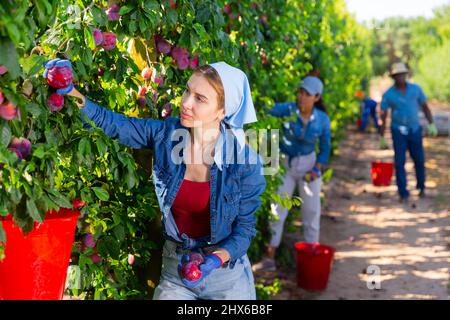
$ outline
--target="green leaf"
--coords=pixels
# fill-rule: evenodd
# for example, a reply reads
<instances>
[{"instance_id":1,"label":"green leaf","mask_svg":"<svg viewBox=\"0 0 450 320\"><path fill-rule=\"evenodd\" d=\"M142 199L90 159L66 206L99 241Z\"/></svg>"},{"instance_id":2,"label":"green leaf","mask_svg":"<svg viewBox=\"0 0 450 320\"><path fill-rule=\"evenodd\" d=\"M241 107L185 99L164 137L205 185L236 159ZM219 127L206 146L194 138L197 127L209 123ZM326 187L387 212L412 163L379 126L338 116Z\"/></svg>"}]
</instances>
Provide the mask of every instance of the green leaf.
<instances>
[{"instance_id":1,"label":"green leaf","mask_svg":"<svg viewBox=\"0 0 450 320\"><path fill-rule=\"evenodd\" d=\"M154 0L149 0L145 2L144 7L144 11L151 13L152 10L158 11L160 8L158 2Z\"/></svg>"},{"instance_id":2,"label":"green leaf","mask_svg":"<svg viewBox=\"0 0 450 320\"><path fill-rule=\"evenodd\" d=\"M93 16L94 24L98 26L105 26L107 22L107 17L105 11L95 6L91 8L91 12Z\"/></svg>"},{"instance_id":3,"label":"green leaf","mask_svg":"<svg viewBox=\"0 0 450 320\"><path fill-rule=\"evenodd\" d=\"M42 146L40 146L34 150L33 155L34 156L41 159L45 157L46 152L44 148L44 146L40 145Z\"/></svg>"},{"instance_id":4,"label":"green leaf","mask_svg":"<svg viewBox=\"0 0 450 320\"><path fill-rule=\"evenodd\" d=\"M147 20L145 20L145 19L141 17L142 18L138 20L139 27L141 32L144 33L146 30L148 26L147 24Z\"/></svg>"},{"instance_id":5,"label":"green leaf","mask_svg":"<svg viewBox=\"0 0 450 320\"><path fill-rule=\"evenodd\" d=\"M0 127L0 141L6 146L8 146L11 140L12 136L11 131L8 125L4 124L3 123Z\"/></svg>"},{"instance_id":6,"label":"green leaf","mask_svg":"<svg viewBox=\"0 0 450 320\"><path fill-rule=\"evenodd\" d=\"M0 206L0 216L5 216L9 214L9 211L5 208L1 208Z\"/></svg>"},{"instance_id":7,"label":"green leaf","mask_svg":"<svg viewBox=\"0 0 450 320\"><path fill-rule=\"evenodd\" d=\"M326 170L324 174L323 172L322 179L324 183L328 183L331 179L333 175L333 170L334 169L330 168Z\"/></svg>"},{"instance_id":8,"label":"green leaf","mask_svg":"<svg viewBox=\"0 0 450 320\"><path fill-rule=\"evenodd\" d=\"M115 275L119 284L121 285L125 285L127 281L126 278L125 274L121 270L117 268L114 272L115 272Z\"/></svg>"},{"instance_id":9,"label":"green leaf","mask_svg":"<svg viewBox=\"0 0 450 320\"><path fill-rule=\"evenodd\" d=\"M202 36L207 35L204 26L198 23L195 23L193 26L194 29L199 36Z\"/></svg>"},{"instance_id":10,"label":"green leaf","mask_svg":"<svg viewBox=\"0 0 450 320\"><path fill-rule=\"evenodd\" d=\"M88 257L87 258L84 254L80 254L78 264L81 270L83 270L86 265L91 265L93 264L92 260Z\"/></svg>"},{"instance_id":11,"label":"green leaf","mask_svg":"<svg viewBox=\"0 0 450 320\"><path fill-rule=\"evenodd\" d=\"M113 72L110 70L106 70L104 73L103 78L105 82L110 82L113 78Z\"/></svg>"},{"instance_id":12,"label":"green leaf","mask_svg":"<svg viewBox=\"0 0 450 320\"><path fill-rule=\"evenodd\" d=\"M100 200L105 201L109 200L109 193L103 189L98 187L92 187L93 190L96 195Z\"/></svg>"},{"instance_id":13,"label":"green leaf","mask_svg":"<svg viewBox=\"0 0 450 320\"><path fill-rule=\"evenodd\" d=\"M51 145L58 145L58 144L60 141L60 136L56 130L48 128L44 133L46 138L47 143Z\"/></svg>"},{"instance_id":14,"label":"green leaf","mask_svg":"<svg viewBox=\"0 0 450 320\"><path fill-rule=\"evenodd\" d=\"M129 30L132 35L135 31L136 33L137 28L137 24L136 20L132 20L129 24Z\"/></svg>"},{"instance_id":15,"label":"green leaf","mask_svg":"<svg viewBox=\"0 0 450 320\"><path fill-rule=\"evenodd\" d=\"M49 7L48 8L49 5L47 1L35 1L38 14L38 19L41 26L45 26L46 25L50 15L49 15L48 11Z\"/></svg>"},{"instance_id":16,"label":"green leaf","mask_svg":"<svg viewBox=\"0 0 450 320\"><path fill-rule=\"evenodd\" d=\"M129 158L127 153L123 152L121 152L117 154L117 156L120 162L125 166L131 166L132 164L132 163Z\"/></svg>"},{"instance_id":17,"label":"green leaf","mask_svg":"<svg viewBox=\"0 0 450 320\"><path fill-rule=\"evenodd\" d=\"M78 151L80 155L84 156L92 154L91 153L91 145L90 141L86 138L82 138L79 143L78 147Z\"/></svg>"},{"instance_id":18,"label":"green leaf","mask_svg":"<svg viewBox=\"0 0 450 320\"><path fill-rule=\"evenodd\" d=\"M127 66L126 65L125 60L121 59L117 62L116 79L117 83L121 83L123 80L126 73ZM122 104L119 100L118 103L120 105ZM117 97L119 91L116 94Z\"/></svg>"},{"instance_id":19,"label":"green leaf","mask_svg":"<svg viewBox=\"0 0 450 320\"><path fill-rule=\"evenodd\" d=\"M38 208L44 212L47 212L49 210L48 203L48 197L44 194L42 194L35 202ZM57 208L53 208L51 209L55 209Z\"/></svg>"},{"instance_id":20,"label":"green leaf","mask_svg":"<svg viewBox=\"0 0 450 320\"><path fill-rule=\"evenodd\" d=\"M75 63L77 69L76 69L79 74L85 79L88 79L88 74L87 76L86 70L83 63L79 60L78 59Z\"/></svg>"},{"instance_id":21,"label":"green leaf","mask_svg":"<svg viewBox=\"0 0 450 320\"><path fill-rule=\"evenodd\" d=\"M10 38L12 39L15 44L19 44L20 40L20 37L21 33L15 24L10 23L6 23L6 27Z\"/></svg>"},{"instance_id":22,"label":"green leaf","mask_svg":"<svg viewBox=\"0 0 450 320\"><path fill-rule=\"evenodd\" d=\"M207 3L202 3L204 4L200 5L196 13L196 19L198 23L203 24L207 23L210 17L211 13L210 9Z\"/></svg>"},{"instance_id":23,"label":"green leaf","mask_svg":"<svg viewBox=\"0 0 450 320\"><path fill-rule=\"evenodd\" d=\"M136 180L134 170L128 169L127 171L126 178L127 186L130 191L136 184Z\"/></svg>"},{"instance_id":24,"label":"green leaf","mask_svg":"<svg viewBox=\"0 0 450 320\"><path fill-rule=\"evenodd\" d=\"M67 208L72 208L72 203L61 194L57 191L56 190L48 189L47 192L47 194L50 200L60 207Z\"/></svg>"},{"instance_id":25,"label":"green leaf","mask_svg":"<svg viewBox=\"0 0 450 320\"><path fill-rule=\"evenodd\" d=\"M98 242L99 246L102 242L104 246L103 251L105 253L115 260L119 259L120 251L120 249L119 242L112 237L110 236L106 236L103 240ZM100 246L99 248L99 253L100 251ZM100 255L102 255L101 252Z\"/></svg>"},{"instance_id":26,"label":"green leaf","mask_svg":"<svg viewBox=\"0 0 450 320\"><path fill-rule=\"evenodd\" d=\"M106 145L104 140L100 137L96 139L96 144L98 151L101 155L104 155L107 151L107 145Z\"/></svg>"},{"instance_id":27,"label":"green leaf","mask_svg":"<svg viewBox=\"0 0 450 320\"><path fill-rule=\"evenodd\" d=\"M94 296L94 300L104 300L104 295L102 291L104 290L100 288L96 288L95 291Z\"/></svg>"},{"instance_id":28,"label":"green leaf","mask_svg":"<svg viewBox=\"0 0 450 320\"><path fill-rule=\"evenodd\" d=\"M44 221L43 218L39 212L33 199L29 198L26 201L27 210L31 217L36 221L41 223Z\"/></svg>"},{"instance_id":29,"label":"green leaf","mask_svg":"<svg viewBox=\"0 0 450 320\"><path fill-rule=\"evenodd\" d=\"M166 19L169 25L171 26L175 26L177 22L178 16L177 11L175 10L168 10L166 15Z\"/></svg>"},{"instance_id":30,"label":"green leaf","mask_svg":"<svg viewBox=\"0 0 450 320\"><path fill-rule=\"evenodd\" d=\"M117 225L113 230L114 234L117 239L117 240L121 242L125 240L125 231L123 226L121 225Z\"/></svg>"},{"instance_id":31,"label":"green leaf","mask_svg":"<svg viewBox=\"0 0 450 320\"><path fill-rule=\"evenodd\" d=\"M24 60L22 66L23 67L23 71L26 75L31 76L37 74L40 69L43 68L43 64L45 60L44 56L34 55L34 54L29 57L25 59Z\"/></svg>"},{"instance_id":32,"label":"green leaf","mask_svg":"<svg viewBox=\"0 0 450 320\"><path fill-rule=\"evenodd\" d=\"M40 116L43 112L43 111L39 106L38 104L34 103L30 103L26 105L26 107L27 111L35 116Z\"/></svg>"},{"instance_id":33,"label":"green leaf","mask_svg":"<svg viewBox=\"0 0 450 320\"><path fill-rule=\"evenodd\" d=\"M6 242L6 234L3 228L2 223L0 220L0 245L2 242Z\"/></svg>"},{"instance_id":34,"label":"green leaf","mask_svg":"<svg viewBox=\"0 0 450 320\"><path fill-rule=\"evenodd\" d=\"M20 72L19 58L16 47L13 42L7 39L0 38L0 65L5 65L8 69L8 73L11 78L15 79L19 76Z\"/></svg>"},{"instance_id":35,"label":"green leaf","mask_svg":"<svg viewBox=\"0 0 450 320\"><path fill-rule=\"evenodd\" d=\"M119 11L119 15L124 15L130 12L134 9L136 8L132 5L124 5L126 6L122 6Z\"/></svg>"},{"instance_id":36,"label":"green leaf","mask_svg":"<svg viewBox=\"0 0 450 320\"><path fill-rule=\"evenodd\" d=\"M84 64L90 69L92 68L92 64L93 60L92 51L90 49L87 49L83 50L81 57Z\"/></svg>"},{"instance_id":37,"label":"green leaf","mask_svg":"<svg viewBox=\"0 0 450 320\"><path fill-rule=\"evenodd\" d=\"M88 48L92 50L96 47L94 38L93 33L90 28L84 28L84 37L85 43Z\"/></svg>"}]
</instances>

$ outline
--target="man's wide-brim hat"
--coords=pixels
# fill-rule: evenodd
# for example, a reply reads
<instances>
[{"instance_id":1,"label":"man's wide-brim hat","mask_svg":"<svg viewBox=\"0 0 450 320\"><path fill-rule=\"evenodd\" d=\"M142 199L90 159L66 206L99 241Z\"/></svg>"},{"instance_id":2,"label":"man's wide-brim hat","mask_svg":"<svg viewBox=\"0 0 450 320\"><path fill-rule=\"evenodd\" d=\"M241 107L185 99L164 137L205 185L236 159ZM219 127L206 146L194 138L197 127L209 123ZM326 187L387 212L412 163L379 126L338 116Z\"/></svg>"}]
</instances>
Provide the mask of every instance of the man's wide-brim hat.
<instances>
[{"instance_id":1,"label":"man's wide-brim hat","mask_svg":"<svg viewBox=\"0 0 450 320\"><path fill-rule=\"evenodd\" d=\"M409 70L405 64L401 62L397 63L394 63L391 68L390 75L391 76L398 74L410 73L409 72Z\"/></svg>"}]
</instances>

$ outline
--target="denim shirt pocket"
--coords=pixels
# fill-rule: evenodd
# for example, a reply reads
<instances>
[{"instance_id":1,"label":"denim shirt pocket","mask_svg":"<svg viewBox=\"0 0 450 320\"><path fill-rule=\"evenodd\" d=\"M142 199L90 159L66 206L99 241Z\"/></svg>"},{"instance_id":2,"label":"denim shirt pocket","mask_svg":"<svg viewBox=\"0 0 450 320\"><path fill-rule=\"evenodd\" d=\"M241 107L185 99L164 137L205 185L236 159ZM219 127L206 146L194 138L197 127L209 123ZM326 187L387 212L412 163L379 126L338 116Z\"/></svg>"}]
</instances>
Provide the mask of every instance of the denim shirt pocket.
<instances>
[{"instance_id":1,"label":"denim shirt pocket","mask_svg":"<svg viewBox=\"0 0 450 320\"><path fill-rule=\"evenodd\" d=\"M224 195L224 201L223 206L224 212L224 216L226 220L227 225L229 228L229 230L231 230L231 226L235 219L238 214L239 208L239 202L240 198L239 191L227 191Z\"/></svg>"},{"instance_id":2,"label":"denim shirt pocket","mask_svg":"<svg viewBox=\"0 0 450 320\"><path fill-rule=\"evenodd\" d=\"M161 166L155 165L153 170L154 172L155 178L154 176L155 182L155 186L156 192L158 196L161 196L162 194L168 187L171 174L168 167L166 166Z\"/></svg>"}]
</instances>

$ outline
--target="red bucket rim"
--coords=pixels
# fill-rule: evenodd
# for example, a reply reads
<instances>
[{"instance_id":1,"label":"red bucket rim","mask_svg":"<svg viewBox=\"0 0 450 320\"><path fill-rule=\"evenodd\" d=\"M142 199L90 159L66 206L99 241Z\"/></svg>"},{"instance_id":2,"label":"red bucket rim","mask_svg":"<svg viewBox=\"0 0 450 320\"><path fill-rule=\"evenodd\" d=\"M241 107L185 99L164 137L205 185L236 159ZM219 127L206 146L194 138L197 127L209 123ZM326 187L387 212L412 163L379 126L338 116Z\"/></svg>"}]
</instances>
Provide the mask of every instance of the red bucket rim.
<instances>
[{"instance_id":1,"label":"red bucket rim","mask_svg":"<svg viewBox=\"0 0 450 320\"><path fill-rule=\"evenodd\" d=\"M316 243L297 242L296 244L295 242L295 249L298 251L302 251L305 249L311 249L306 251L312 252L316 254L329 254L327 253L333 254L337 250L333 247L328 245L317 243ZM328 250L330 252L325 252Z\"/></svg>"},{"instance_id":2,"label":"red bucket rim","mask_svg":"<svg viewBox=\"0 0 450 320\"><path fill-rule=\"evenodd\" d=\"M393 162L390 162L378 160L376 161L372 161L372 163L371 161L372 165L393 165Z\"/></svg>"},{"instance_id":3,"label":"red bucket rim","mask_svg":"<svg viewBox=\"0 0 450 320\"><path fill-rule=\"evenodd\" d=\"M47 212L44 220L59 219L66 218L77 217L80 215L80 211L72 209L64 208L60 208L59 212L54 210L53 211L49 211ZM0 217L0 221L11 221L12 219L12 214L9 214L3 217Z\"/></svg>"}]
</instances>

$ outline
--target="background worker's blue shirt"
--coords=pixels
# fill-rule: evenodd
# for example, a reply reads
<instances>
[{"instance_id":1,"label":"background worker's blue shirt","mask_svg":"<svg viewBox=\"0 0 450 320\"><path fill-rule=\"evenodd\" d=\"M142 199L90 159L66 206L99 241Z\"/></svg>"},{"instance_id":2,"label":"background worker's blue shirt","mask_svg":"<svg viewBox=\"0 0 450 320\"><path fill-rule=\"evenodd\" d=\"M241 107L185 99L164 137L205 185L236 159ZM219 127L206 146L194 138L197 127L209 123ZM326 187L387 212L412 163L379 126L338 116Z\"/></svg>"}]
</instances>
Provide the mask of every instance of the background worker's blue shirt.
<instances>
[{"instance_id":1,"label":"background worker's blue shirt","mask_svg":"<svg viewBox=\"0 0 450 320\"><path fill-rule=\"evenodd\" d=\"M247 252L252 239L256 234L255 226L256 220L255 213L261 205L260 196L265 188L266 182L262 172L262 164L259 160L253 164L251 162L224 164L221 171L214 162L210 169L210 205L211 233L207 239L191 239L184 234L180 235L171 213L171 208L185 175L186 169L185 163L178 164L171 160L174 147L180 145L180 140L172 141L172 135L176 129L189 130L181 125L179 118L169 118L164 121L153 119L140 119L113 112L86 99L86 105L81 111L110 137L117 139L123 144L133 148L150 148L154 150L153 177L157 197L161 211L165 238L181 242L188 249L216 244L230 253L230 264L232 268L237 260ZM244 149L245 153L245 160L255 156L255 152L246 145ZM228 150L224 144L224 151Z\"/></svg>"},{"instance_id":2,"label":"background worker's blue shirt","mask_svg":"<svg viewBox=\"0 0 450 320\"><path fill-rule=\"evenodd\" d=\"M407 127L413 131L420 127L420 122L419 113L421 106L425 103L427 99L420 86L419 85L407 82L406 86L406 90L404 94L397 89L394 85L387 90L383 95L381 105L382 110L392 109L391 118L391 127L396 128L403 126Z\"/></svg>"},{"instance_id":3,"label":"background worker's blue shirt","mask_svg":"<svg viewBox=\"0 0 450 320\"><path fill-rule=\"evenodd\" d=\"M369 114L374 108L375 110L377 106L377 102L370 98L364 98L362 102L363 111L361 112Z\"/></svg>"},{"instance_id":4,"label":"background worker's blue shirt","mask_svg":"<svg viewBox=\"0 0 450 320\"><path fill-rule=\"evenodd\" d=\"M291 158L298 156L305 155L315 152L317 143L319 140L319 152L317 158L317 163L324 164L328 162L331 149L331 141L330 120L327 114L315 107L305 129L296 102L286 102L284 103L276 103L272 110L268 111L270 115L278 117L285 117L295 114L295 121L284 123L283 127L281 144L280 145L280 150Z\"/></svg>"}]
</instances>

